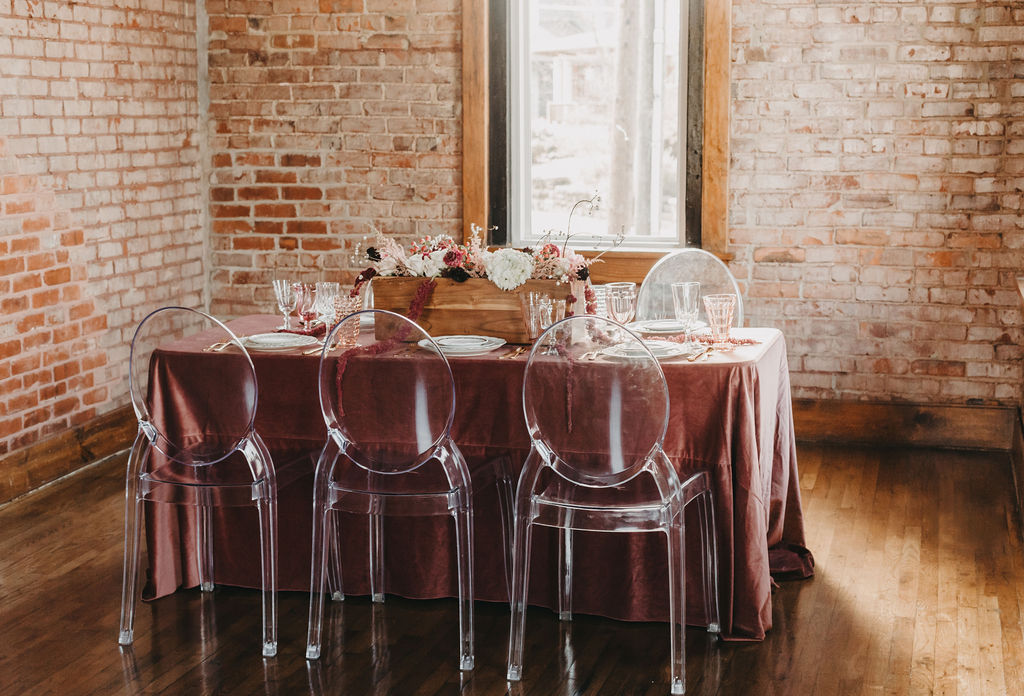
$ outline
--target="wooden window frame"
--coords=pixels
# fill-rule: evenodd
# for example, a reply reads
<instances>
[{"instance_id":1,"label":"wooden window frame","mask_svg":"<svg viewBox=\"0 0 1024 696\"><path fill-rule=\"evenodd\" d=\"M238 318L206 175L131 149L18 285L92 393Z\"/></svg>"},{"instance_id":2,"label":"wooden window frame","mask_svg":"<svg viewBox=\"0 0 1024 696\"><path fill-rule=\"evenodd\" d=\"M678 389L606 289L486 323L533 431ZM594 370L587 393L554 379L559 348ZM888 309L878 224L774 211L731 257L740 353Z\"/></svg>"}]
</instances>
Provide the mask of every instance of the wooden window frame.
<instances>
[{"instance_id":1,"label":"wooden window frame","mask_svg":"<svg viewBox=\"0 0 1024 696\"><path fill-rule=\"evenodd\" d=\"M704 0L704 93L701 210L701 230L702 248L728 260L728 190L731 4L726 0ZM488 154L489 142L489 0L463 0L462 5L463 236L469 238L471 224L484 224L490 211ZM603 256L605 263L593 267L595 281L602 282L613 280L641 280L648 270L666 252L612 251Z\"/></svg>"}]
</instances>

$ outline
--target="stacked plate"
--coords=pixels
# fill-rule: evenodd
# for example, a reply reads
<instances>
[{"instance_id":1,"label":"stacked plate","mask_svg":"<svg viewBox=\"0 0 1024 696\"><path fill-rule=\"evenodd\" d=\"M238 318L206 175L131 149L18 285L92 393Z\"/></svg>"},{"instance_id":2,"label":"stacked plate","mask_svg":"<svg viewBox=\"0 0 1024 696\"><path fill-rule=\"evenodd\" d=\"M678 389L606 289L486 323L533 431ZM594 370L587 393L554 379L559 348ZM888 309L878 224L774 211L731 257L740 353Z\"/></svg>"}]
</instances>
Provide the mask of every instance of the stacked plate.
<instances>
[{"instance_id":1,"label":"stacked plate","mask_svg":"<svg viewBox=\"0 0 1024 696\"><path fill-rule=\"evenodd\" d=\"M505 345L506 341L500 338L474 335L451 335L433 337L434 342L443 354L448 357L463 357L483 355ZM424 339L418 342L421 347L430 349L434 348L428 339Z\"/></svg>"},{"instance_id":2,"label":"stacked plate","mask_svg":"<svg viewBox=\"0 0 1024 696\"><path fill-rule=\"evenodd\" d=\"M318 344L319 340L313 336L288 333L266 333L247 336L240 339L243 345L250 351L284 351L308 347Z\"/></svg>"},{"instance_id":3,"label":"stacked plate","mask_svg":"<svg viewBox=\"0 0 1024 696\"><path fill-rule=\"evenodd\" d=\"M689 354L690 350L686 345L669 341L655 340L644 340L644 344L654 357L659 360L677 357ZM646 357L646 353L636 342L632 342L608 347L602 353L608 356L619 358L641 358Z\"/></svg>"},{"instance_id":4,"label":"stacked plate","mask_svg":"<svg viewBox=\"0 0 1024 696\"><path fill-rule=\"evenodd\" d=\"M684 324L678 320L674 319L659 319L653 320L636 321L626 325L628 328L640 334L681 334L685 329ZM699 320L695 322L693 329L695 330L706 327L706 323Z\"/></svg>"}]
</instances>

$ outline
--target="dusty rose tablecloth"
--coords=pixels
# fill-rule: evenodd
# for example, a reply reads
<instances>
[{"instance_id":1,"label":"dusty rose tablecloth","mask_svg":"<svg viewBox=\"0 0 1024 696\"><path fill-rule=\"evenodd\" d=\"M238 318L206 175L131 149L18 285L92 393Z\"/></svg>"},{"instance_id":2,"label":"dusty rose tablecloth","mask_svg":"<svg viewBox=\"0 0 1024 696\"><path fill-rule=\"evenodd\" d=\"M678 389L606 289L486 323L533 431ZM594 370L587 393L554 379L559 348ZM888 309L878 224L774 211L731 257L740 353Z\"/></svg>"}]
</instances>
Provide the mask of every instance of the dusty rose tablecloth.
<instances>
[{"instance_id":1,"label":"dusty rose tablecloth","mask_svg":"<svg viewBox=\"0 0 1024 696\"><path fill-rule=\"evenodd\" d=\"M670 392L671 416L664 449L681 473L703 468L711 472L716 501L722 634L731 639L760 640L771 626L771 579L810 577L814 561L804 542L785 342L779 330L739 329L735 334L759 340L695 363L678 360L662 361ZM279 477L280 589L308 592L313 467L326 435L317 397L318 357L293 353L252 353L259 381L259 404L256 427L273 454ZM522 417L521 389L525 357L497 361L502 349L484 357L451 359L458 394L454 438L470 462L474 485L477 599L507 602L497 491L484 474L496 457L507 457L513 472L518 472L530 445ZM630 620L666 620L668 596L665 542L662 534L578 534L574 562L574 611ZM431 598L456 595L451 524L441 519L386 519L386 591L408 597ZM152 598L198 584L193 549L194 519L188 508L152 504L146 509L150 565L146 596ZM219 354L200 352L210 341L199 335L159 350L154 356L154 408L178 418L183 428L202 423L216 404L183 403L175 397L178 381L215 378ZM225 508L217 512L215 527L215 579L220 585L259 586L258 522L253 508ZM340 523L346 594L368 594L366 520L346 514ZM531 603L554 608L556 552L552 530L537 528L531 569ZM687 623L701 624L699 539L696 524L688 516ZM239 336L272 330L280 318L250 315L228 324Z\"/></svg>"}]
</instances>

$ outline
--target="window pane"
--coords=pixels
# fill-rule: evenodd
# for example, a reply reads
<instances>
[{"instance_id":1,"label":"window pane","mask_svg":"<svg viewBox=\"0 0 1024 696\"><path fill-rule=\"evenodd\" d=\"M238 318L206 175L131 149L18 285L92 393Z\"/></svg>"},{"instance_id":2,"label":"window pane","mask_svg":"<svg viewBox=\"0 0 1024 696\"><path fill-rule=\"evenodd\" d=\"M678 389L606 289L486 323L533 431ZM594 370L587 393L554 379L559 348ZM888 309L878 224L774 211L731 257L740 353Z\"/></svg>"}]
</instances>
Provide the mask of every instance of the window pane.
<instances>
[{"instance_id":1,"label":"window pane","mask_svg":"<svg viewBox=\"0 0 1024 696\"><path fill-rule=\"evenodd\" d=\"M686 71L680 63L679 0L527 0L528 10L512 19L521 23L516 59L524 103L512 132L517 134L519 192L530 201L520 209L522 239L536 239L550 229L565 230L570 209L576 201L601 193L602 203L592 216L574 217L572 233L577 238L614 236L624 229L630 243L677 242L680 238L679 212L682 194L679 171L681 95L680 82Z\"/></svg>"}]
</instances>

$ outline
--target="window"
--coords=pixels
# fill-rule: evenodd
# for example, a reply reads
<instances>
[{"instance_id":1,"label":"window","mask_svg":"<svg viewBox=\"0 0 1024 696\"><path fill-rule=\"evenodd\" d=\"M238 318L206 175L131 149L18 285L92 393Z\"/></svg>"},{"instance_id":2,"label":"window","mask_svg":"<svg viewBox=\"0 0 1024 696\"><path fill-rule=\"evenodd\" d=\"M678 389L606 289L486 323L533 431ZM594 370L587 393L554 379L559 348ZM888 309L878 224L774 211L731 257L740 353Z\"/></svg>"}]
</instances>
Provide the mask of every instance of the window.
<instances>
[{"instance_id":1,"label":"window","mask_svg":"<svg viewBox=\"0 0 1024 696\"><path fill-rule=\"evenodd\" d=\"M607 247L611 239L624 232L628 247L669 248L686 243L683 209L685 205L687 92L687 31L687 3L676 0L525 0L507 4L509 106L507 113L509 187L508 226L512 245L530 245L551 230L566 231L569 212L577 201L601 194L601 203L591 214L573 216L572 231L575 246Z\"/></svg>"},{"instance_id":2,"label":"window","mask_svg":"<svg viewBox=\"0 0 1024 696\"><path fill-rule=\"evenodd\" d=\"M489 241L493 244L523 244L546 224L511 222L513 209L525 210L523 191L530 191L529 215L532 219L534 183L554 159L570 159L560 150L539 148L547 160L538 159L539 173L534 170L532 138L533 119L523 115L535 114L550 124L587 105L594 113L614 114L616 87L602 82L609 70L618 70L615 60L597 61L598 51L613 52L618 43L618 28L610 48L597 39L610 36L622 6L640 12L646 27L660 31L660 119L649 119L650 155L644 155L652 173L647 194L632 187L628 231L640 231L629 243L649 250L607 254L602 268L613 273L620 256L624 261L622 276L639 273L669 247L679 245L700 246L727 258L729 87L731 2L724 0L463 0L463 221L466 236L474 223L497 227ZM528 63L530 69L513 72L511 43L517 25L529 32L535 15L539 33L546 15L552 15L547 32L564 38L561 46ZM605 241L612 233L611 212L619 208L611 190L602 190L601 212L582 226L573 218L574 245L583 248L583 231L594 241ZM511 130L515 122L531 127L528 184L521 177L513 181ZM593 195L598 175L588 167L580 167L579 199ZM571 201L560 212L549 212L550 225L564 231ZM643 64L653 66L654 40L644 50ZM657 222L657 235L651 235L651 225L638 225L636 214ZM569 37L576 35L579 48L590 47L568 56ZM654 128L661 128L661 150L654 149ZM532 89L537 96L526 102L519 96L524 89ZM667 20L674 17L675 35L670 37ZM604 181L611 181L611 165L605 165ZM676 109L675 121L665 115L667 107ZM516 168L517 175L526 169L524 158ZM555 198L553 191L541 190L541 195ZM638 212L639 199L650 203ZM675 142L666 139L669 132L675 132ZM650 93L657 88L652 76ZM662 223L671 216L675 225ZM513 96L513 76L518 87Z\"/></svg>"}]
</instances>

